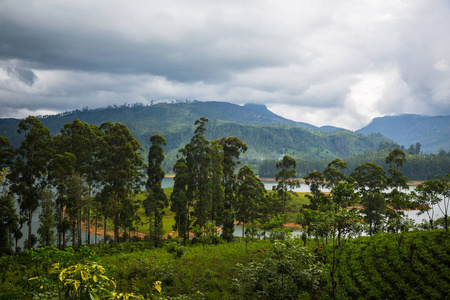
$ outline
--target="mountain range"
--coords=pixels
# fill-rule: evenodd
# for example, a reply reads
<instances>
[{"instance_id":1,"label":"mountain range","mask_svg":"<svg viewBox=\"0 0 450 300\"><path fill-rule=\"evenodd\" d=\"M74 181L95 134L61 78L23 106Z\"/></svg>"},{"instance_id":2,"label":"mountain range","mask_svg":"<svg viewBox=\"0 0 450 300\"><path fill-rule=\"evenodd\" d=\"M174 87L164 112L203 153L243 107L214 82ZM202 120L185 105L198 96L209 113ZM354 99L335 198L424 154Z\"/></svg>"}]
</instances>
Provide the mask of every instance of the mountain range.
<instances>
[{"instance_id":1,"label":"mountain range","mask_svg":"<svg viewBox=\"0 0 450 300\"><path fill-rule=\"evenodd\" d=\"M247 144L249 149L243 157L243 161L280 158L284 153L295 157L332 159L336 157L344 158L371 150L377 150L381 143L396 143L407 146L412 143L421 142L423 151L437 151L441 148L449 150L449 117L429 117L406 115L380 118L374 119L371 124L355 132L331 126L319 127L310 124L288 120L269 111L265 105L249 104L241 106L225 102L195 102L160 103L148 106L140 104L112 106L105 108L76 110L55 115L40 117L41 121L48 127L53 135L58 134L63 125L76 119L92 124L99 125L105 121L118 122L125 124L140 142L146 153L150 146L149 137L156 133L163 135L169 141L166 150L166 169L173 165L178 150L188 142L193 134L195 121L202 117L209 118L206 135L209 140L236 135ZM0 135L7 137L14 146L19 146L22 137L16 133L20 119L0 119ZM420 121L419 129L415 124Z\"/></svg>"},{"instance_id":2,"label":"mountain range","mask_svg":"<svg viewBox=\"0 0 450 300\"><path fill-rule=\"evenodd\" d=\"M442 149L449 151L450 149L450 116L429 116L410 114L401 114L403 115L391 116L386 116L373 119L370 124L356 131L356 132L366 134L377 132L393 140L400 145L407 147L413 144L420 143L422 151L428 153L437 153Z\"/></svg>"}]
</instances>

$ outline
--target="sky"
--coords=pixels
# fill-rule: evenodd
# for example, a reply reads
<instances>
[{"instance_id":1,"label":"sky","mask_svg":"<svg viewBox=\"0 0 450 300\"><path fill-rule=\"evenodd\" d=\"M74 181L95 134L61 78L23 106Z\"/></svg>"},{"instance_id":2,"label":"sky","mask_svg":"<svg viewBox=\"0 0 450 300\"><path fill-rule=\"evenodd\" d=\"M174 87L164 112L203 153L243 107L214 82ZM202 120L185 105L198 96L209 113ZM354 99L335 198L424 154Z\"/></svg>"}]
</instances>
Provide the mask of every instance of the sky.
<instances>
[{"instance_id":1,"label":"sky","mask_svg":"<svg viewBox=\"0 0 450 300\"><path fill-rule=\"evenodd\" d=\"M146 0L64 0L0 0L0 118L53 114L85 107L95 108L132 103L150 104L151 100L179 100L224 101L242 105L246 103L264 104L273 112L286 118L319 126L329 125L356 130L366 125L375 117L408 113L431 115L450 115L450 0L288 0L282 1L246 0L164 0L160 1Z\"/></svg>"}]
</instances>

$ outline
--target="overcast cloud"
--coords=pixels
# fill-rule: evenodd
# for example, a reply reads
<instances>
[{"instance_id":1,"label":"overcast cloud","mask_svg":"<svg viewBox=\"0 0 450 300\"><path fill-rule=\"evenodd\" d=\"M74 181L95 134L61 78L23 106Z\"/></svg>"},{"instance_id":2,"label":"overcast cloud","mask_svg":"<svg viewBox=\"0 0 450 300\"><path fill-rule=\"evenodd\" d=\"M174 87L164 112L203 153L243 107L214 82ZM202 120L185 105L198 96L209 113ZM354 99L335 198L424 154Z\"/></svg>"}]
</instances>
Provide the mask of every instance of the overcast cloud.
<instances>
[{"instance_id":1,"label":"overcast cloud","mask_svg":"<svg viewBox=\"0 0 450 300\"><path fill-rule=\"evenodd\" d=\"M222 0L210 1L147 1L76 0L54 1L0 0L0 117L24 117L30 114L48 114L87 107L95 108L109 105L171 99L211 101L226 101L238 104L251 103L266 104L270 110L287 118L319 126L332 125L354 130L362 127L376 116L406 113L437 115L450 115L450 2L446 0L424 0L384 1L378 0L244 1Z\"/></svg>"}]
</instances>

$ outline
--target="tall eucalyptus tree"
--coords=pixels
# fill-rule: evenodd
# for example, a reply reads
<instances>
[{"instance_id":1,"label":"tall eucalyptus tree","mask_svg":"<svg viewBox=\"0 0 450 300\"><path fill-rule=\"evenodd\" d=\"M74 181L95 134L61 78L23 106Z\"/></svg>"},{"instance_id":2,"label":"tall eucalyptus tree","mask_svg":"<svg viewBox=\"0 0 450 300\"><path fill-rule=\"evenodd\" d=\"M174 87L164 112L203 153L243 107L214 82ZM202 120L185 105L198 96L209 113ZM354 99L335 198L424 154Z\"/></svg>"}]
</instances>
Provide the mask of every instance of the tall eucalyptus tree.
<instances>
[{"instance_id":1,"label":"tall eucalyptus tree","mask_svg":"<svg viewBox=\"0 0 450 300\"><path fill-rule=\"evenodd\" d=\"M406 154L400 149L396 148L390 152L388 156L385 159L385 163L389 165L388 171L390 176L387 177L387 186L392 188L392 190L386 194L386 200L388 205L386 210L387 220L387 230L391 232L397 232L405 229L405 214L403 210L413 208L410 194L405 192L405 191L409 190L407 183L408 178L404 177L401 170L406 162Z\"/></svg>"},{"instance_id":2,"label":"tall eucalyptus tree","mask_svg":"<svg viewBox=\"0 0 450 300\"><path fill-rule=\"evenodd\" d=\"M173 168L175 175L174 182L173 191L170 197L171 205L171 211L175 213L175 230L177 230L179 237L183 238L184 244L186 244L186 242L189 237L190 226L191 226L190 214L189 214L192 204L189 200L187 193L188 184L190 179L190 174L184 158L179 158Z\"/></svg>"},{"instance_id":3,"label":"tall eucalyptus tree","mask_svg":"<svg viewBox=\"0 0 450 300\"><path fill-rule=\"evenodd\" d=\"M386 174L383 168L372 162L368 162L359 166L350 174L351 180L355 180L362 197L363 210L362 211L365 215L365 219L369 226L369 234L371 235L381 230L385 216L384 216L386 209L386 203L383 191L387 185L387 179Z\"/></svg>"},{"instance_id":4,"label":"tall eucalyptus tree","mask_svg":"<svg viewBox=\"0 0 450 300\"><path fill-rule=\"evenodd\" d=\"M284 215L286 207L287 202L292 198L290 194L295 187L299 187L300 183L295 179L296 175L296 160L286 154L281 160L276 163L277 170L279 170L275 176L278 185L273 188L278 192L278 196L281 201L282 211Z\"/></svg>"},{"instance_id":5,"label":"tall eucalyptus tree","mask_svg":"<svg viewBox=\"0 0 450 300\"><path fill-rule=\"evenodd\" d=\"M211 209L211 195L212 195L210 174L211 168L211 146L209 141L205 138L204 134L206 130L207 118L203 117L193 123L197 126L194 132L194 135L186 146L178 151L185 157L185 162L190 174L186 195L188 203L193 203L194 207L194 214L196 218L195 223L202 227L205 225L209 213Z\"/></svg>"},{"instance_id":6,"label":"tall eucalyptus tree","mask_svg":"<svg viewBox=\"0 0 450 300\"><path fill-rule=\"evenodd\" d=\"M168 145L166 139L162 136L158 134L154 134L150 138L151 145L148 156L148 166L147 171L148 179L146 185L148 193L148 197L144 201L144 205L146 214L149 218L150 234L150 240L153 241L155 246L159 246L163 233L162 227L163 225L162 221L164 214L164 208L168 206L168 200L162 188L162 180L164 179L165 173L161 165L164 160L164 146Z\"/></svg>"},{"instance_id":7,"label":"tall eucalyptus tree","mask_svg":"<svg viewBox=\"0 0 450 300\"><path fill-rule=\"evenodd\" d=\"M74 154L66 152L63 154L55 154L49 164L48 178L51 184L56 187L57 194L55 203L56 205L56 219L58 232L57 237L57 243L58 247L64 247L64 245L66 226L62 223L67 222L64 213L68 203L67 189L69 180L75 169L76 158ZM59 138L55 137L55 141Z\"/></svg>"},{"instance_id":8,"label":"tall eucalyptus tree","mask_svg":"<svg viewBox=\"0 0 450 300\"><path fill-rule=\"evenodd\" d=\"M85 208L87 225L87 243L90 243L91 198L93 187L96 180L96 171L95 162L97 149L97 137L102 134L96 125L90 125L77 119L70 123L66 123L62 129L60 134L55 137L56 150L59 154L72 153L76 159L73 168L73 172L76 172L87 185L87 198L84 205L79 207L79 211L75 220L78 224L78 231L81 232L81 224L82 208ZM79 244L81 240L81 236L80 235Z\"/></svg>"},{"instance_id":9,"label":"tall eucalyptus tree","mask_svg":"<svg viewBox=\"0 0 450 300\"><path fill-rule=\"evenodd\" d=\"M324 179L327 183L326 185L330 188L337 186L340 182L344 182L348 180L347 176L343 173L343 170L348 169L347 163L338 158L336 158L328 164L323 173L324 177Z\"/></svg>"},{"instance_id":10,"label":"tall eucalyptus tree","mask_svg":"<svg viewBox=\"0 0 450 300\"><path fill-rule=\"evenodd\" d=\"M228 241L233 240L234 226L234 206L235 206L238 193L238 187L236 171L236 166L241 163L239 162L240 154L247 151L247 146L243 141L236 137L220 138L219 143L222 147L222 162L223 172L222 183L224 190L224 199L223 210L220 217L220 222L222 225L222 238Z\"/></svg>"},{"instance_id":11,"label":"tall eucalyptus tree","mask_svg":"<svg viewBox=\"0 0 450 300\"><path fill-rule=\"evenodd\" d=\"M236 205L236 219L242 223L243 227L242 232L242 236L244 237L245 228L245 224L249 223L253 223L253 221L259 217L260 208L260 204L264 202L264 198L266 194L266 190L262 181L256 176L251 168L247 164L239 169L238 175L237 179L239 184L238 192L238 196Z\"/></svg>"},{"instance_id":12,"label":"tall eucalyptus tree","mask_svg":"<svg viewBox=\"0 0 450 300\"><path fill-rule=\"evenodd\" d=\"M141 168L143 164L143 160L139 152L141 149L139 142L135 139L127 127L120 123L114 124L110 122L102 123L101 128L104 133L101 139L99 147L99 174L103 185L102 192L102 197L105 201L104 212L105 217L111 216L114 226L114 240L116 243L119 239L119 232L121 217L122 205L126 197L129 197L131 192L136 186L141 184L139 179L142 177Z\"/></svg>"},{"instance_id":13,"label":"tall eucalyptus tree","mask_svg":"<svg viewBox=\"0 0 450 300\"><path fill-rule=\"evenodd\" d=\"M0 257L4 254L10 255L14 252L12 250L13 244L14 236L19 230L19 218L17 214L15 206L13 197L7 192L5 178L8 168L0 168L0 184L3 188L3 191L0 192ZM2 150L0 147L0 153Z\"/></svg>"},{"instance_id":14,"label":"tall eucalyptus tree","mask_svg":"<svg viewBox=\"0 0 450 300\"><path fill-rule=\"evenodd\" d=\"M10 143L8 138L1 136L0 137L0 170L1 170L6 167L9 167L11 163L11 159L12 159L14 155L14 151Z\"/></svg>"},{"instance_id":15,"label":"tall eucalyptus tree","mask_svg":"<svg viewBox=\"0 0 450 300\"><path fill-rule=\"evenodd\" d=\"M211 141L211 166L210 170L211 186L211 202L210 219L218 226L222 225L221 215L224 210L225 200L224 188L222 183L224 175L223 170L222 161L223 161L221 149L223 147L216 141Z\"/></svg>"},{"instance_id":16,"label":"tall eucalyptus tree","mask_svg":"<svg viewBox=\"0 0 450 300\"><path fill-rule=\"evenodd\" d=\"M39 200L42 192L47 186L45 175L47 175L47 167L52 155L52 141L49 129L44 126L40 120L33 116L30 116L20 122L18 132L25 136L16 152L16 156L12 162L12 166L11 173L7 176L11 183L10 190L17 196L21 214L28 223L28 230L27 247L31 248L35 239L32 235L32 223L33 215L39 205Z\"/></svg>"}]
</instances>

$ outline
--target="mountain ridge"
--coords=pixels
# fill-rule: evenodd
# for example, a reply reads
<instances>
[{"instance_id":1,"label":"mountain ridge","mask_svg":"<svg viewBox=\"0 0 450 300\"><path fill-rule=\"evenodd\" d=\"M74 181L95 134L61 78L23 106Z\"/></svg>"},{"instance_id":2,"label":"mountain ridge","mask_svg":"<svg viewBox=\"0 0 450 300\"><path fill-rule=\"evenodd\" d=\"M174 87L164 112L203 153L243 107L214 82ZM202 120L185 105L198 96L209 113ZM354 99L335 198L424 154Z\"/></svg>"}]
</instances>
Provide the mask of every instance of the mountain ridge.
<instances>
[{"instance_id":1,"label":"mountain ridge","mask_svg":"<svg viewBox=\"0 0 450 300\"><path fill-rule=\"evenodd\" d=\"M150 147L149 137L156 133L164 136L167 140L165 168L169 169L174 164L178 150L183 147L191 138L195 129L194 122L201 117L205 117L209 119L205 136L209 140L231 136L236 136L245 142L249 149L242 159L249 163L266 159L279 159L283 154L288 154L294 157L333 159L337 157L343 158L370 150L376 150L380 144L391 141L380 135L371 135L367 136L351 132L347 130L321 130L313 125L307 126L302 123L286 119L271 112L265 106L251 105L241 106L225 102L195 102L189 103L179 102L177 103L160 103L148 106L140 104L117 106L100 109L85 109L48 116L40 117L44 125L50 129L52 135L58 134L65 124L76 119L92 124L99 125L106 121L123 123L141 143L145 153ZM14 146L18 147L22 138L17 132L18 125L21 120L0 120L0 135L7 137Z\"/></svg>"},{"instance_id":2,"label":"mountain ridge","mask_svg":"<svg viewBox=\"0 0 450 300\"><path fill-rule=\"evenodd\" d=\"M394 115L375 118L367 125L355 132L366 134L375 133L379 133L393 140L399 144L407 147L413 144L420 143L423 152L436 153L443 149L447 151L450 150L450 116L430 116L414 114L402 114L400 115Z\"/></svg>"},{"instance_id":3,"label":"mountain ridge","mask_svg":"<svg viewBox=\"0 0 450 300\"><path fill-rule=\"evenodd\" d=\"M204 116L210 120L207 125L206 138L211 140L223 137L236 136L241 139L247 144L249 149L243 157L243 162L260 161L264 159L278 159L285 154L298 158L314 158L333 159L338 157L343 159L350 156L378 149L381 143L394 143L394 141L378 133L371 133L367 134L329 126L317 127L313 125L286 119L271 112L265 105L247 104L242 106L225 102L180 102L173 103L159 103L146 106L138 103L130 105L114 106L98 109L90 109L76 110L55 115L39 117L44 124L50 129L52 135L56 135L66 123L79 119L83 122L99 125L105 121L120 122L127 126L135 137L139 141L146 152L150 146L149 137L155 133L163 135L167 140L165 169L169 169L175 161L179 149L189 142L195 128L194 122ZM0 119L0 135L7 137L14 146L19 147L22 137L16 133L20 119Z\"/></svg>"}]
</instances>

